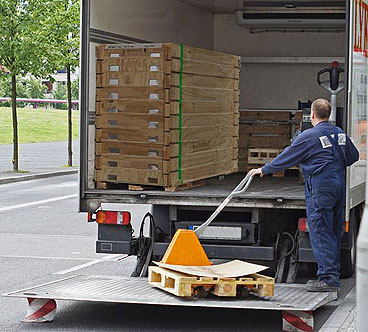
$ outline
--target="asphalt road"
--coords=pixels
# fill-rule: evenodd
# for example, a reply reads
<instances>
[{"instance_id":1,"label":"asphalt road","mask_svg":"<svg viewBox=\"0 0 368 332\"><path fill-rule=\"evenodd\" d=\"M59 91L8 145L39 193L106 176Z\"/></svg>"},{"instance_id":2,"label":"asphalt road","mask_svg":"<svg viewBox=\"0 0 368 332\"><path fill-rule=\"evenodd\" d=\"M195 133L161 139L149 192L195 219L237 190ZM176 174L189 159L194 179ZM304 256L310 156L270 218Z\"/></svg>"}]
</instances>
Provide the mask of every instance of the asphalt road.
<instances>
[{"instance_id":1,"label":"asphalt road","mask_svg":"<svg viewBox=\"0 0 368 332\"><path fill-rule=\"evenodd\" d=\"M86 214L78 214L77 175L66 176L11 184L0 185L0 294L78 274L96 275L97 274L129 276L135 264L135 258L122 255L95 254L96 224L86 222ZM27 304L25 299L0 297L0 331L167 331L265 331L269 332L281 330L281 319L280 312L272 311L252 311L175 307L148 306L144 305L104 304L81 302L58 301L57 314L53 323L43 324L21 323L27 312ZM338 300L316 311L315 316L316 331L321 327L354 284L354 279L343 280L343 288ZM298 282L304 282L308 278L302 270Z\"/></svg>"}]
</instances>

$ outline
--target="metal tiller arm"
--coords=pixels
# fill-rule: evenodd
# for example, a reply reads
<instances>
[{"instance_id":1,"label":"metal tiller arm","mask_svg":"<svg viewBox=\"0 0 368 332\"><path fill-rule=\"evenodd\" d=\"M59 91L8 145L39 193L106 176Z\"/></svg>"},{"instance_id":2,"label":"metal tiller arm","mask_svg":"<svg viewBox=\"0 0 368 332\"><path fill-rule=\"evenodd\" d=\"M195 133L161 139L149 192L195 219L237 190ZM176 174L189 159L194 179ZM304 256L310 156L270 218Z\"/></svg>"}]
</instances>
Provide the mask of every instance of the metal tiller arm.
<instances>
[{"instance_id":1,"label":"metal tiller arm","mask_svg":"<svg viewBox=\"0 0 368 332\"><path fill-rule=\"evenodd\" d=\"M223 209L230 201L233 197L241 194L245 192L248 188L251 182L252 182L253 176L248 173L232 192L229 195L212 214L207 220L206 222L205 222L194 231L198 235L196 236L202 235L207 226L210 224Z\"/></svg>"}]
</instances>

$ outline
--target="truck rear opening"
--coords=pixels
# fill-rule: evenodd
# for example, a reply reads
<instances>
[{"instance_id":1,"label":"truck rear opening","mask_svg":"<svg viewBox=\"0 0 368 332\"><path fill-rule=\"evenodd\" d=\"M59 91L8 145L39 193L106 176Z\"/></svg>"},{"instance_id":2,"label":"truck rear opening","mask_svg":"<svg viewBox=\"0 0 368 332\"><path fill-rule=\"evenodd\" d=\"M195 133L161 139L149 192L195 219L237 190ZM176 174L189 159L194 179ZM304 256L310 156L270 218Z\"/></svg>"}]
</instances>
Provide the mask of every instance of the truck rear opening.
<instances>
[{"instance_id":1,"label":"truck rear opening","mask_svg":"<svg viewBox=\"0 0 368 332\"><path fill-rule=\"evenodd\" d=\"M363 79L366 74L364 51L359 48L360 35L364 34L364 21L360 22L362 4L351 1L323 1L319 2L299 1L291 6L287 2L227 1L223 3L208 1L160 1L154 4L145 0L133 2L115 0L107 6L96 0L85 1L82 23L81 105L80 211L94 213L99 210L115 212L123 216L125 211L131 214L130 225L99 223L96 252L136 254L138 249L140 223L145 212L152 213L155 223L154 255L157 259L163 254L177 228L195 229L208 217L237 184L254 161L273 156L287 146L300 123L302 113L302 131L308 127L308 111L311 101L321 97L331 100L336 107L336 123L351 136L361 152L362 159L347 172L346 227L341 248L342 276L349 277L354 273L355 243L364 198L365 134L366 122ZM239 99L239 146L238 169L242 172L208 180L202 186L181 191L148 190L134 191L123 185L98 189L95 177L95 160L96 76L96 46L103 44L130 44L171 43L185 45L241 56ZM292 281L296 278L298 263L308 264L312 272L315 268L315 260L309 241L306 225L299 221L306 218L303 186L294 168L282 178L270 177L255 180L245 194L234 199L200 240L210 258L259 260L276 266L278 281ZM287 21L293 15L299 16L299 20ZM330 19L320 19L326 14ZM336 19L330 21L333 12Z\"/></svg>"}]
</instances>

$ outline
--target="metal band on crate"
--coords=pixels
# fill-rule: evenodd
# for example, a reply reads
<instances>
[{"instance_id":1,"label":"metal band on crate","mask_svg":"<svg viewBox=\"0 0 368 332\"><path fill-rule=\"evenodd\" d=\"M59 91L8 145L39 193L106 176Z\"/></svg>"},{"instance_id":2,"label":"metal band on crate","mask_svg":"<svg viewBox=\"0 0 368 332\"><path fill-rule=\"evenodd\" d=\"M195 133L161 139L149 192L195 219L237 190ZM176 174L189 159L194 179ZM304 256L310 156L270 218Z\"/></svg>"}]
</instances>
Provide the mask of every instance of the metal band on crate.
<instances>
[{"instance_id":1,"label":"metal band on crate","mask_svg":"<svg viewBox=\"0 0 368 332\"><path fill-rule=\"evenodd\" d=\"M182 181L182 93L183 73L183 45L180 45L180 71L179 90L180 90L179 97L179 155L178 160L179 164L178 169L178 175L179 181L183 182Z\"/></svg>"}]
</instances>

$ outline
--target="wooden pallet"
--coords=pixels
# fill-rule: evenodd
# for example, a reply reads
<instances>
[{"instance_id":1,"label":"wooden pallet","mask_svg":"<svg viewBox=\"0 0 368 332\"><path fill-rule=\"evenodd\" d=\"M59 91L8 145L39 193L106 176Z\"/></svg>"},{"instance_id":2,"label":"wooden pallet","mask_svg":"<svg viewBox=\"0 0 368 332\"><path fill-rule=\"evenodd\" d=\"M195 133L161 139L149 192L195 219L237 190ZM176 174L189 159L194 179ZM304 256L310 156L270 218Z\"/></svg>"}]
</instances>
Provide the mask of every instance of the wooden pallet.
<instances>
[{"instance_id":1,"label":"wooden pallet","mask_svg":"<svg viewBox=\"0 0 368 332\"><path fill-rule=\"evenodd\" d=\"M271 161L279 155L282 151L281 149L277 149L257 148L249 148L248 151L248 164L251 165L265 164Z\"/></svg>"},{"instance_id":2,"label":"wooden pallet","mask_svg":"<svg viewBox=\"0 0 368 332\"><path fill-rule=\"evenodd\" d=\"M205 295L209 293L222 297L234 297L252 293L262 297L272 297L274 294L274 278L269 277L259 274L252 274L244 277L234 278L221 278L199 277L193 276L178 272L155 266L150 266L149 271L148 280L151 285L166 291L180 297L188 297Z\"/></svg>"},{"instance_id":3,"label":"wooden pallet","mask_svg":"<svg viewBox=\"0 0 368 332\"><path fill-rule=\"evenodd\" d=\"M283 171L272 173L273 178L274 177L284 177L287 175L298 175L299 173L299 167L295 166ZM254 165L247 165L245 169L246 169L246 173L247 172L253 169L259 168L264 166L266 164L258 164Z\"/></svg>"},{"instance_id":4,"label":"wooden pallet","mask_svg":"<svg viewBox=\"0 0 368 332\"><path fill-rule=\"evenodd\" d=\"M199 180L197 181L188 182L182 185L178 185L174 187L169 187L149 185L129 184L125 184L110 182L97 181L96 184L97 189L120 189L134 191L160 190L164 190L168 192L173 192L185 190L203 186L206 184L206 180Z\"/></svg>"}]
</instances>

